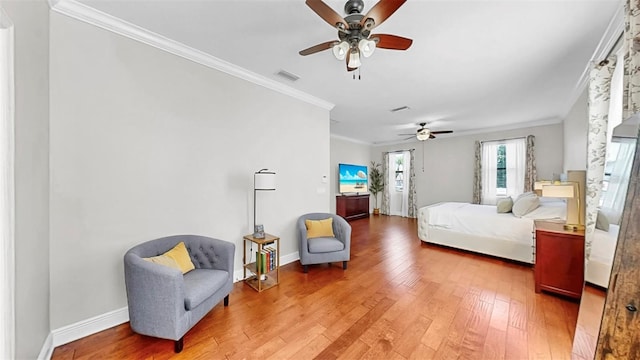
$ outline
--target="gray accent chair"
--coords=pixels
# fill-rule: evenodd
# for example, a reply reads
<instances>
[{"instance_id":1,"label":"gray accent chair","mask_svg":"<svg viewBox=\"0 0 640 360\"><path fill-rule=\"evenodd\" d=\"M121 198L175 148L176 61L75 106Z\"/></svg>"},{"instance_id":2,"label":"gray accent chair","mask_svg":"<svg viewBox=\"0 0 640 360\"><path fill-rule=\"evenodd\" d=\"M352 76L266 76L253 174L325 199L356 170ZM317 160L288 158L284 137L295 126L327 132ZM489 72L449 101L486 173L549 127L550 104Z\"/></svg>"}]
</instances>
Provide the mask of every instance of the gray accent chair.
<instances>
[{"instance_id":1,"label":"gray accent chair","mask_svg":"<svg viewBox=\"0 0 640 360\"><path fill-rule=\"evenodd\" d=\"M347 263L350 259L351 227L349 223L343 218L337 215L328 213L309 213L299 217L297 222L299 245L299 252L300 262L303 266L303 272L308 273L308 265L313 264L329 263L342 261L343 265L343 269L347 270ZM333 218L333 226L334 238L326 237L308 239L305 220L323 220L321 219Z\"/></svg>"},{"instance_id":2,"label":"gray accent chair","mask_svg":"<svg viewBox=\"0 0 640 360\"><path fill-rule=\"evenodd\" d=\"M225 241L197 235L177 235L152 240L133 247L124 256L125 279L130 325L134 332L141 334L175 341L174 346L175 353L182 351L184 335L218 303L224 299L224 306L228 306L229 296L233 286L235 244ZM185 244L195 269L183 275L179 270L147 261L142 258L160 255L171 249L182 240Z\"/></svg>"}]
</instances>

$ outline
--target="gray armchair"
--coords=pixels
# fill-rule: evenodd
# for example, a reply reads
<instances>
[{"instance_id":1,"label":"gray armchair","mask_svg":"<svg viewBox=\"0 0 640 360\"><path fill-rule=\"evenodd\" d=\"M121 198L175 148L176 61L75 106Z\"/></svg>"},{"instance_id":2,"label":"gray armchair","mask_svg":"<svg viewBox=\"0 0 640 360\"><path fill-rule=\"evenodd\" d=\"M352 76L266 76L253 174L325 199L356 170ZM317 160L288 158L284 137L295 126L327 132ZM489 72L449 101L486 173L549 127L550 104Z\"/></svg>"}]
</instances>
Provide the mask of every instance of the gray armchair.
<instances>
[{"instance_id":1,"label":"gray armchair","mask_svg":"<svg viewBox=\"0 0 640 360\"><path fill-rule=\"evenodd\" d=\"M233 277L235 245L229 242L202 236L190 235L177 235L149 241L133 247L124 256L124 267L130 326L134 332L141 334L175 341L174 346L175 352L180 352L183 347L183 336L218 303L224 299L224 306L228 306L229 294L233 287ZM171 249L183 240L195 269L183 275L180 270L143 260L143 258L160 255Z\"/></svg>"},{"instance_id":2,"label":"gray armchair","mask_svg":"<svg viewBox=\"0 0 640 360\"><path fill-rule=\"evenodd\" d=\"M347 269L347 263L350 259L351 227L346 220L337 215L328 213L310 213L300 216L297 222L299 245L299 250L300 262L303 266L303 272L308 273L308 265L315 264L337 262L342 261L343 265L343 269ZM330 238L326 237L307 239L307 232L305 220L323 220L321 219L333 218L333 231L336 238Z\"/></svg>"}]
</instances>

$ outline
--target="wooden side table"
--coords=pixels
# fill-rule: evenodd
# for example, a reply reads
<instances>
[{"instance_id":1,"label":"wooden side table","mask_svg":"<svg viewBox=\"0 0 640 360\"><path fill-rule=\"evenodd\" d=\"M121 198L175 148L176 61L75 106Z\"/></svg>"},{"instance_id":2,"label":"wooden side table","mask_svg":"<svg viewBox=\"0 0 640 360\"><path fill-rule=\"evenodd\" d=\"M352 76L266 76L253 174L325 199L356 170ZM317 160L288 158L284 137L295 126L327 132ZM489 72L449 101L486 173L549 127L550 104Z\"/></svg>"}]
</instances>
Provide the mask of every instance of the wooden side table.
<instances>
[{"instance_id":1,"label":"wooden side table","mask_svg":"<svg viewBox=\"0 0 640 360\"><path fill-rule=\"evenodd\" d=\"M563 229L564 222L559 222L535 220L535 265L534 269L535 277L535 290L537 294L542 290L578 299L581 297L584 285L585 241L585 235L584 230L574 231Z\"/></svg>"},{"instance_id":2,"label":"wooden side table","mask_svg":"<svg viewBox=\"0 0 640 360\"><path fill-rule=\"evenodd\" d=\"M243 237L243 262L244 282L260 293L261 292L279 284L279 252L280 238L269 234L265 234L265 238L255 238L252 233ZM253 244L257 245L256 252L253 251ZM247 244L250 248L249 254L247 254ZM249 271L249 276L246 275Z\"/></svg>"}]
</instances>

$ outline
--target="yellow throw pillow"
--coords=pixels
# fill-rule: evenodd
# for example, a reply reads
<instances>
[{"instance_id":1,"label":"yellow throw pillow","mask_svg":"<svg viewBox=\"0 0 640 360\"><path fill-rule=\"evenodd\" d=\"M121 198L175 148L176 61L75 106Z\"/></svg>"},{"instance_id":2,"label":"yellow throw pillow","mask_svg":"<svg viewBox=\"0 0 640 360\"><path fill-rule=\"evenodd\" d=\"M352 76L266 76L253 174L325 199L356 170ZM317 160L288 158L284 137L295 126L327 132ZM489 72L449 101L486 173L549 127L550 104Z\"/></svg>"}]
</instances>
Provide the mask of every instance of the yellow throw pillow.
<instances>
[{"instance_id":1,"label":"yellow throw pillow","mask_svg":"<svg viewBox=\"0 0 640 360\"><path fill-rule=\"evenodd\" d=\"M333 220L332 218L329 218L321 220L305 220L305 224L307 229L307 238L328 237L335 237L332 226Z\"/></svg>"},{"instance_id":2,"label":"yellow throw pillow","mask_svg":"<svg viewBox=\"0 0 640 360\"><path fill-rule=\"evenodd\" d=\"M175 246L175 247L161 255L143 259L145 260L162 265L171 267L180 270L184 274L196 268L195 267L192 262L189 255L184 242L181 242Z\"/></svg>"}]
</instances>

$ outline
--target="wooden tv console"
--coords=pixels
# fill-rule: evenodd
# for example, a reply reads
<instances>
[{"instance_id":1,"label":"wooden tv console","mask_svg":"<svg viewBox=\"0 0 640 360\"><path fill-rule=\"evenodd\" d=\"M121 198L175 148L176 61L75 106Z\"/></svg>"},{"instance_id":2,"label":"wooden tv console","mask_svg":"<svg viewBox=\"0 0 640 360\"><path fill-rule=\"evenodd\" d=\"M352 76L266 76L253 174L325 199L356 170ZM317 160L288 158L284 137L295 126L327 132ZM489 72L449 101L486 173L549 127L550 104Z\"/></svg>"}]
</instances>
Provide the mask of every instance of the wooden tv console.
<instances>
[{"instance_id":1,"label":"wooden tv console","mask_svg":"<svg viewBox=\"0 0 640 360\"><path fill-rule=\"evenodd\" d=\"M363 195L336 195L336 213L344 218L348 221L363 218L369 217L369 202L370 194L365 194Z\"/></svg>"}]
</instances>

